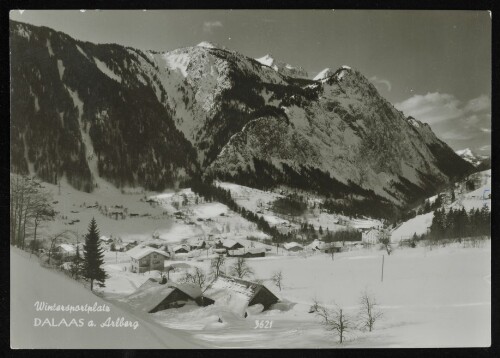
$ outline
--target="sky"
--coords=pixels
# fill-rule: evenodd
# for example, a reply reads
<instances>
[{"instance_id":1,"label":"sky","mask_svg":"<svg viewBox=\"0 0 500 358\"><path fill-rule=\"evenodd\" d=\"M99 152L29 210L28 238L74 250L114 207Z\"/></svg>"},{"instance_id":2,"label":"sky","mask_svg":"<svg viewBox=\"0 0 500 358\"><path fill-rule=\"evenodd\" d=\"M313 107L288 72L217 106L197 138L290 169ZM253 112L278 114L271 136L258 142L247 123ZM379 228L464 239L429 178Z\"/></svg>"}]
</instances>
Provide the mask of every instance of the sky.
<instances>
[{"instance_id":1,"label":"sky","mask_svg":"<svg viewBox=\"0 0 500 358\"><path fill-rule=\"evenodd\" d=\"M489 154L491 147L491 19L488 11L410 11L388 10L130 10L26 10L22 12L13 9L10 19L53 28L66 33L75 38L96 43L116 43L147 50L166 50L195 45L202 41L211 41L254 58L270 54L276 59L306 69L311 78L326 67L336 69L344 64L355 68L372 81L381 94L406 114L430 124L435 133L455 150L469 147L480 154Z\"/></svg>"}]
</instances>

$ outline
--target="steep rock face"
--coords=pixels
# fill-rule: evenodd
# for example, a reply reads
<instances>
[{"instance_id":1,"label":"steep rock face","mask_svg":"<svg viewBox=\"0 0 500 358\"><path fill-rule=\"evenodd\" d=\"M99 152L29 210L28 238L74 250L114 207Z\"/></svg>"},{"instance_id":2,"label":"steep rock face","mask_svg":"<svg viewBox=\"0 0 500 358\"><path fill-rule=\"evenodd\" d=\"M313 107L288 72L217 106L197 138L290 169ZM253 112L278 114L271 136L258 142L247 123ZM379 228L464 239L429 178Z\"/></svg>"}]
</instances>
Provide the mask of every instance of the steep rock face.
<instances>
[{"instance_id":1,"label":"steep rock face","mask_svg":"<svg viewBox=\"0 0 500 358\"><path fill-rule=\"evenodd\" d=\"M55 183L64 174L72 185L82 190L91 191L95 185L96 175L105 178L119 186L128 185L141 185L153 189L174 185L178 182L188 178L190 173L197 171L196 153L174 124L169 110L158 101L152 81L139 73L140 54L117 45L96 45L77 41L62 33L45 28L11 22L10 31L11 61L11 162L12 170L23 173L36 173L44 180Z\"/></svg>"},{"instance_id":2,"label":"steep rock face","mask_svg":"<svg viewBox=\"0 0 500 358\"><path fill-rule=\"evenodd\" d=\"M428 125L405 116L379 95L374 86L361 74L345 65L336 71L325 71L316 81L284 74L266 64L208 42L167 52L142 51L115 45L95 45L78 41L49 29L11 22L12 82L11 162L13 172L34 172L52 183L63 174L77 187L91 191L96 175L106 178L118 185L141 185L154 189L160 189L201 173L250 185L270 187L285 185L336 197L357 196L402 205L428 195L453 177L462 175L472 167L435 136Z\"/></svg>"},{"instance_id":3,"label":"steep rock face","mask_svg":"<svg viewBox=\"0 0 500 358\"><path fill-rule=\"evenodd\" d=\"M357 186L372 191L378 196L399 204L407 203L431 192L444 183L451 177L458 176L471 168L456 156L451 149L434 135L429 126L411 118L407 118L379 95L374 86L358 72L343 66L331 76L305 86L304 90L311 90L311 100L297 93L285 98L277 105L285 111L284 120L274 121L264 118L257 119L232 138L210 167L214 176L249 178L255 169L253 157L268 163L279 172L284 172L283 165L305 175L304 168L310 167L317 168L335 180L350 186ZM285 145L291 141L300 142L300 146ZM280 132L278 139L268 133Z\"/></svg>"}]
</instances>

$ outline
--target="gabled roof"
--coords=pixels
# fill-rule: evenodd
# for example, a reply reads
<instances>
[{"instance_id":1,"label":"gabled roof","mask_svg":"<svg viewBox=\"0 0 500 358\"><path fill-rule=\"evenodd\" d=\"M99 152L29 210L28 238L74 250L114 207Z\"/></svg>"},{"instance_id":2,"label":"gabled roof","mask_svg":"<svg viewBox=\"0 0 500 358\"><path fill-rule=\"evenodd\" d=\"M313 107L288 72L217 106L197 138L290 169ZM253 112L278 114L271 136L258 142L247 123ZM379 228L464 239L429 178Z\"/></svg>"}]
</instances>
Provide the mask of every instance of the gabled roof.
<instances>
[{"instance_id":1,"label":"gabled roof","mask_svg":"<svg viewBox=\"0 0 500 358\"><path fill-rule=\"evenodd\" d=\"M289 242L291 243L286 243L284 244L284 248L288 250L291 248L296 247L303 248L303 246L295 242Z\"/></svg>"},{"instance_id":2,"label":"gabled roof","mask_svg":"<svg viewBox=\"0 0 500 358\"><path fill-rule=\"evenodd\" d=\"M229 239L225 239L227 240L222 241L222 245L227 248L230 248L238 244L244 246L239 242L235 240Z\"/></svg>"},{"instance_id":3,"label":"gabled roof","mask_svg":"<svg viewBox=\"0 0 500 358\"><path fill-rule=\"evenodd\" d=\"M239 314L243 314L247 306L262 288L266 289L263 285L224 275L219 275L207 288L204 293L205 296L213 300L218 304L222 304L234 312Z\"/></svg>"},{"instance_id":4,"label":"gabled roof","mask_svg":"<svg viewBox=\"0 0 500 358\"><path fill-rule=\"evenodd\" d=\"M148 246L144 247L136 247L128 251L127 254L131 257L138 260L154 252L164 256L165 257L169 257L168 253L162 251Z\"/></svg>"},{"instance_id":5,"label":"gabled roof","mask_svg":"<svg viewBox=\"0 0 500 358\"><path fill-rule=\"evenodd\" d=\"M182 245L178 245L173 247L172 250L174 252L175 252L181 249L185 249L186 251L190 251L190 247L188 245L184 245L184 244Z\"/></svg>"},{"instance_id":6,"label":"gabled roof","mask_svg":"<svg viewBox=\"0 0 500 358\"><path fill-rule=\"evenodd\" d=\"M122 300L135 309L149 312L159 305L162 301L177 289L183 292L194 300L201 296L201 289L197 286L189 284L179 284L175 283L159 284L148 280L133 293Z\"/></svg>"}]
</instances>

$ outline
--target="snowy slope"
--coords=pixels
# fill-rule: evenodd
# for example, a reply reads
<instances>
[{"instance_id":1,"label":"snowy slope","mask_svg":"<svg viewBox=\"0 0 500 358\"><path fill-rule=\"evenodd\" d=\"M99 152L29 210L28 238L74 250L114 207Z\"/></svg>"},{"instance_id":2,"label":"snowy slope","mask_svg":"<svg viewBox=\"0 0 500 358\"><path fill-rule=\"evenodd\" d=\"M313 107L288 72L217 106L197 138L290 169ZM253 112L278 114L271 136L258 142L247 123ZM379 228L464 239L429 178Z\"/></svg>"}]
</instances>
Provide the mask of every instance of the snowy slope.
<instances>
[{"instance_id":1,"label":"snowy slope","mask_svg":"<svg viewBox=\"0 0 500 358\"><path fill-rule=\"evenodd\" d=\"M376 249L362 249L336 254L333 262L330 255L322 254L291 256L271 256L248 260L248 264L254 269L256 278L264 279L264 284L283 301L267 311L250 313L249 317L243 318L233 311L239 308L220 304L201 308L192 306L158 312L149 317L165 327L183 330L201 340L219 347L248 348L303 348L422 347L489 346L491 334L491 294L490 269L491 255L490 242L486 241L483 247L474 249L455 247L435 248L431 251L424 247L412 249L397 249L389 256L385 255L384 280L380 281L380 270L383 251ZM373 333L354 330L349 333L347 342L340 347L330 332L325 331L318 318L308 312L314 298L331 308L334 302L344 308L344 312L352 316L357 315L359 295L367 289L376 299L384 315L376 324ZM283 270L284 286L280 292L269 279L276 270ZM272 329L254 329L256 320L273 320ZM202 268L208 271L209 261L195 263ZM309 275L304 275L304 267L315 275L313 281Z\"/></svg>"},{"instance_id":2,"label":"snowy slope","mask_svg":"<svg viewBox=\"0 0 500 358\"><path fill-rule=\"evenodd\" d=\"M61 273L40 267L36 257L15 249L11 249L10 253L11 271L11 302L10 315L11 347L27 349L33 348L70 349L132 349L151 348L155 349L176 348L198 348L208 346L188 334L162 327L149 320L147 316L138 316L95 295L75 281ZM35 311L33 304L37 301L63 305L107 305L111 308L109 312L81 313ZM73 319L83 319L86 324L82 327L61 327L34 327L35 318L54 320L57 325L64 317L68 323ZM99 327L109 316L113 322L121 318L125 321L138 322L138 328L112 327ZM86 327L89 320L93 320L98 325L94 328Z\"/></svg>"},{"instance_id":3,"label":"snowy slope","mask_svg":"<svg viewBox=\"0 0 500 358\"><path fill-rule=\"evenodd\" d=\"M475 177L478 184L477 190L469 191L466 190L466 180L455 184L456 200L444 206L448 210L449 208L458 209L463 208L467 211L474 209L480 209L486 205L491 211L491 198L489 197L492 193L491 182L491 170L482 171L482 172L471 174L468 178L473 180ZM391 237L391 242L398 242L402 240L410 239L413 234L421 235L426 233L432 222L434 215L433 211L422 215L419 215L403 223L392 232ZM438 197L436 196L427 199L431 203Z\"/></svg>"}]
</instances>

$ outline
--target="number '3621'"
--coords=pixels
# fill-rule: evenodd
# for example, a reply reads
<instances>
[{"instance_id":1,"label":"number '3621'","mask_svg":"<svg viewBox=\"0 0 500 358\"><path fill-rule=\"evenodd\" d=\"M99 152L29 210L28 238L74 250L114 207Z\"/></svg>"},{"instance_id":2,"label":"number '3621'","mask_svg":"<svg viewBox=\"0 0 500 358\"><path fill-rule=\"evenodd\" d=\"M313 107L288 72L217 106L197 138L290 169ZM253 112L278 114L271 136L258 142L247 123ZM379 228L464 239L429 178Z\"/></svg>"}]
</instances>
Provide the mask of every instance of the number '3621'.
<instances>
[{"instance_id":1,"label":"number '3621'","mask_svg":"<svg viewBox=\"0 0 500 358\"><path fill-rule=\"evenodd\" d=\"M272 328L273 321L271 320L255 320L255 325L254 329L268 329Z\"/></svg>"}]
</instances>

